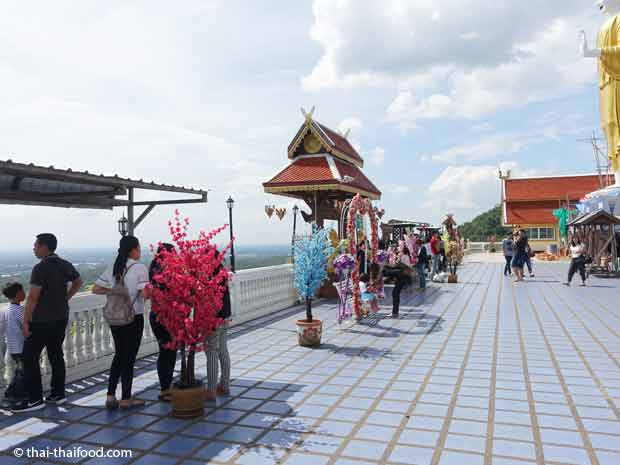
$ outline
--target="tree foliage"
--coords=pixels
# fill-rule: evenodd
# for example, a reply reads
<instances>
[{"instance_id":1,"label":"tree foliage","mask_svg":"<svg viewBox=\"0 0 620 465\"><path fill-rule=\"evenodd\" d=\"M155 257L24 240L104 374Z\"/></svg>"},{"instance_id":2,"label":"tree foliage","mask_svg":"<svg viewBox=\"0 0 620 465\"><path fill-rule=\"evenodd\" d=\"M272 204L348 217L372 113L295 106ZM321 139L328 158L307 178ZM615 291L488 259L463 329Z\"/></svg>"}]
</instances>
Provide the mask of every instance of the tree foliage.
<instances>
[{"instance_id":1,"label":"tree foliage","mask_svg":"<svg viewBox=\"0 0 620 465\"><path fill-rule=\"evenodd\" d=\"M488 241L489 236L495 236L500 239L511 232L511 228L502 226L502 209L500 204L493 208L479 215L469 222L462 224L459 228L460 235L469 241L480 242Z\"/></svg>"}]
</instances>

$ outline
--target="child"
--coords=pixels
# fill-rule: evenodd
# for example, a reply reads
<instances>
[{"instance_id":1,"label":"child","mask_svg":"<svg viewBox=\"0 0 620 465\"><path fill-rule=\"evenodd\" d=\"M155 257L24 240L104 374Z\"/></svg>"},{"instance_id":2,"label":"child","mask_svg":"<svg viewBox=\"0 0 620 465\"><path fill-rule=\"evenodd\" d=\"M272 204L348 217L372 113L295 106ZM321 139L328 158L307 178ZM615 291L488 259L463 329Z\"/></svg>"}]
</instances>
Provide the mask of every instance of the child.
<instances>
[{"instance_id":1,"label":"child","mask_svg":"<svg viewBox=\"0 0 620 465\"><path fill-rule=\"evenodd\" d=\"M374 313L378 312L379 308L378 299L384 297L384 293L383 278L382 274L381 267L378 263L373 263L370 268L370 276L368 288L369 291L374 294L375 298L370 301L371 309Z\"/></svg>"},{"instance_id":2,"label":"child","mask_svg":"<svg viewBox=\"0 0 620 465\"><path fill-rule=\"evenodd\" d=\"M10 302L8 309L8 324L7 333L8 347L11 357L15 363L15 370L13 378L5 393L5 401L10 404L21 401L25 395L23 360L22 356L24 341L22 329L24 314L24 309L21 303L25 300L26 296L22 284L15 282L9 282L3 288L2 293Z\"/></svg>"},{"instance_id":3,"label":"child","mask_svg":"<svg viewBox=\"0 0 620 465\"><path fill-rule=\"evenodd\" d=\"M369 276L366 274L362 274L360 278L360 283L359 283L362 302L362 311L364 317L368 316L368 311L366 306L370 305L371 309L378 304L375 303L377 299L376 294L369 289Z\"/></svg>"}]
</instances>

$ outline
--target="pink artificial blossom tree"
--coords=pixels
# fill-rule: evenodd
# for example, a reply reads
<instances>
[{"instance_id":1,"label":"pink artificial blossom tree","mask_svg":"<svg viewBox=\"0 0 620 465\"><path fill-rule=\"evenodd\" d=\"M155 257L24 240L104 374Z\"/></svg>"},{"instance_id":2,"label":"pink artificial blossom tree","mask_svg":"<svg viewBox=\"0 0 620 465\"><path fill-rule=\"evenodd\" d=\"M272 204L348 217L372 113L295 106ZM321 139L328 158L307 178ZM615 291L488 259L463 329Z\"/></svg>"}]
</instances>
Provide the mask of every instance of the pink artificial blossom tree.
<instances>
[{"instance_id":1,"label":"pink artificial blossom tree","mask_svg":"<svg viewBox=\"0 0 620 465\"><path fill-rule=\"evenodd\" d=\"M159 270L153 278L154 283L151 287L152 308L156 313L157 319L171 334L171 342L167 344L167 348L181 351L182 360L180 386L187 387L196 385L194 362L195 353L203 351L206 336L225 322L216 316L222 307L223 298L229 278L229 272L223 265L226 252L230 247L230 242L221 252L211 242L216 235L225 229L226 225L207 233L201 231L196 239L188 239L189 218L181 220L179 212L175 210L175 217L168 224L174 247L173 251L162 250L155 258L160 265Z\"/></svg>"}]
</instances>

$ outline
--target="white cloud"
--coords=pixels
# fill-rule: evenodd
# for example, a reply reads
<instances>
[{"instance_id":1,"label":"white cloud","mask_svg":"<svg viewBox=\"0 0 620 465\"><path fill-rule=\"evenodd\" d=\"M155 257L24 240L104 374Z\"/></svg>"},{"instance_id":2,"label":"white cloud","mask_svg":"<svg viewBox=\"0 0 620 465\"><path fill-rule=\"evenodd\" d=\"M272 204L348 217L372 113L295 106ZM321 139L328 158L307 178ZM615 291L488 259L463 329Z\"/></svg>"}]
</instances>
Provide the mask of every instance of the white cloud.
<instances>
[{"instance_id":1,"label":"white cloud","mask_svg":"<svg viewBox=\"0 0 620 465\"><path fill-rule=\"evenodd\" d=\"M447 164L462 163L466 164L477 161L493 159L501 160L518 153L527 147L541 144L570 135L576 135L580 128L581 116L576 114L560 115L553 113L547 113L537 120L532 127L512 132L496 132L472 142L468 142L433 153L421 155L421 160Z\"/></svg>"},{"instance_id":2,"label":"white cloud","mask_svg":"<svg viewBox=\"0 0 620 465\"><path fill-rule=\"evenodd\" d=\"M492 165L474 165L448 166L439 174L431 184L422 205L426 209L433 211L437 214L454 213L459 224L468 220L500 203L501 199L499 170L505 171L509 169L512 176L532 176L541 174L543 170L530 168L525 170L515 161L505 161L496 166Z\"/></svg>"},{"instance_id":3,"label":"white cloud","mask_svg":"<svg viewBox=\"0 0 620 465\"><path fill-rule=\"evenodd\" d=\"M559 7L551 2L541 2L534 7L523 8L523 1L513 0L492 3L482 0L457 0L404 2L400 0L314 0L315 19L310 36L322 46L323 54L313 70L302 82L305 89L346 88L365 85L397 87L398 93L387 109L387 119L406 128L416 128L421 121L443 118L462 118L473 119L492 114L504 108L519 107L535 102L545 101L577 92L595 77L595 63L577 56L576 31L583 27L593 31L602 19L591 5L585 5L579 0L567 0Z\"/></svg>"},{"instance_id":4,"label":"white cloud","mask_svg":"<svg viewBox=\"0 0 620 465\"><path fill-rule=\"evenodd\" d=\"M382 147L375 147L370 153L370 162L376 165L382 165L385 160L386 150Z\"/></svg>"}]
</instances>

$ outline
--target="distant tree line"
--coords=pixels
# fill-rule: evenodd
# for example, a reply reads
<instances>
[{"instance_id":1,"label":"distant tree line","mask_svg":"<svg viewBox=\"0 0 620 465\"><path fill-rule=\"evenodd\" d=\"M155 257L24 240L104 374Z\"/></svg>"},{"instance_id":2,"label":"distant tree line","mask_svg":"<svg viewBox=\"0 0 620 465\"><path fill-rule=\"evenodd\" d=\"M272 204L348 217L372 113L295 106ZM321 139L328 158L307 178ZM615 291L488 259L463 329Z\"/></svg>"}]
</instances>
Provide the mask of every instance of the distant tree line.
<instances>
[{"instance_id":1,"label":"distant tree line","mask_svg":"<svg viewBox=\"0 0 620 465\"><path fill-rule=\"evenodd\" d=\"M496 236L499 242L506 235L511 232L511 228L502 226L502 209L500 204L493 208L479 215L469 222L464 223L459 226L459 232L461 236L470 241L477 242L486 242L490 236Z\"/></svg>"}]
</instances>

